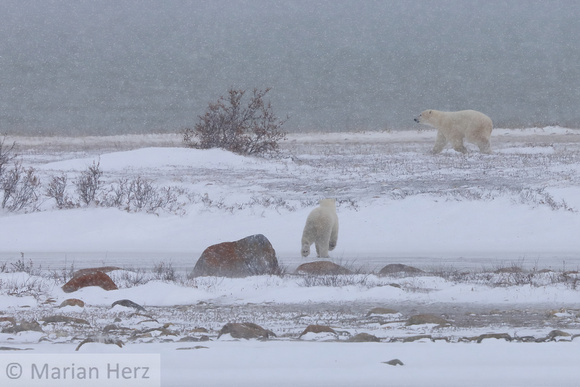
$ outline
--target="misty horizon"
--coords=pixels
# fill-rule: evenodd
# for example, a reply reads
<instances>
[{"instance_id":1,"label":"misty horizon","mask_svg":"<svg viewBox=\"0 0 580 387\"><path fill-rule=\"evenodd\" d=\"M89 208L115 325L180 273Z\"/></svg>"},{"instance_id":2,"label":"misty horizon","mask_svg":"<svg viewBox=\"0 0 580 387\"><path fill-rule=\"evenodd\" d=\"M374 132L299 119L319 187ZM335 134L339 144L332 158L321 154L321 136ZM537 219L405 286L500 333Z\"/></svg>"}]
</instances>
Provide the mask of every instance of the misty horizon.
<instances>
[{"instance_id":1,"label":"misty horizon","mask_svg":"<svg viewBox=\"0 0 580 387\"><path fill-rule=\"evenodd\" d=\"M283 128L290 131L404 130L421 127L412 121L423 109L453 110L476 109L491 117L496 127L509 128L556 125L580 128L580 46L576 40L580 33L580 3L573 1L388 1L176 1L21 1L5 0L0 13L0 133L38 135L70 135L175 132L194 126L207 107L231 87L249 90L271 88L267 96L277 116L290 118Z\"/></svg>"}]
</instances>

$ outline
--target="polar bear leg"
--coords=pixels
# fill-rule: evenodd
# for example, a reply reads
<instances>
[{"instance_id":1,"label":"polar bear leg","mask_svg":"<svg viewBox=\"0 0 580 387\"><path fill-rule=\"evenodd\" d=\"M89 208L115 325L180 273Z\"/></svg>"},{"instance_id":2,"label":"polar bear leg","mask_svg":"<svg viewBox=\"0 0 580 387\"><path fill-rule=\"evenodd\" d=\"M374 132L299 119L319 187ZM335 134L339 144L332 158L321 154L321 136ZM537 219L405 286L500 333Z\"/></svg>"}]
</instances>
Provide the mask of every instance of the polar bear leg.
<instances>
[{"instance_id":1,"label":"polar bear leg","mask_svg":"<svg viewBox=\"0 0 580 387\"><path fill-rule=\"evenodd\" d=\"M455 151L462 153L467 153L467 149L465 147L463 143L463 138L461 137L457 137L459 138L454 138L452 142L452 146Z\"/></svg>"},{"instance_id":2,"label":"polar bear leg","mask_svg":"<svg viewBox=\"0 0 580 387\"><path fill-rule=\"evenodd\" d=\"M337 244L338 232L338 222L335 222L332 229L330 236L329 245L329 249L331 252L335 248Z\"/></svg>"},{"instance_id":3,"label":"polar bear leg","mask_svg":"<svg viewBox=\"0 0 580 387\"><path fill-rule=\"evenodd\" d=\"M467 150L463 144L463 136L461 135L456 135L451 138L451 145L455 151L463 153L467 153Z\"/></svg>"},{"instance_id":4,"label":"polar bear leg","mask_svg":"<svg viewBox=\"0 0 580 387\"><path fill-rule=\"evenodd\" d=\"M317 239L315 243L317 255L317 257L322 258L329 258L329 253L330 233L329 233L325 235L322 235Z\"/></svg>"},{"instance_id":5,"label":"polar bear leg","mask_svg":"<svg viewBox=\"0 0 580 387\"><path fill-rule=\"evenodd\" d=\"M306 257L310 255L310 247L311 243L305 242L303 240L302 245L301 253L302 257Z\"/></svg>"},{"instance_id":6,"label":"polar bear leg","mask_svg":"<svg viewBox=\"0 0 580 387\"><path fill-rule=\"evenodd\" d=\"M478 146L481 153L490 154L491 152L491 148L489 139L485 138L479 138L475 140L474 143Z\"/></svg>"},{"instance_id":7,"label":"polar bear leg","mask_svg":"<svg viewBox=\"0 0 580 387\"><path fill-rule=\"evenodd\" d=\"M432 153L437 154L441 152L447 143L447 140L445 136L440 132L439 133L438 131L436 140Z\"/></svg>"}]
</instances>

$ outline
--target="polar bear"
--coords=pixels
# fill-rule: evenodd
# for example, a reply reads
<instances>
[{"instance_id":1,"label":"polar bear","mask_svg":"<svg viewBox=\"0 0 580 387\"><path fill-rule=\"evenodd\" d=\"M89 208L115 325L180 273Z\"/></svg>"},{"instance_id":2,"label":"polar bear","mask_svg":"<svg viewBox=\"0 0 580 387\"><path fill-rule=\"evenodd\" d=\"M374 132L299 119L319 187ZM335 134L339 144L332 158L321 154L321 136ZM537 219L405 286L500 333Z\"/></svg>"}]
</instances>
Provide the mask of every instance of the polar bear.
<instances>
[{"instance_id":1,"label":"polar bear","mask_svg":"<svg viewBox=\"0 0 580 387\"><path fill-rule=\"evenodd\" d=\"M463 143L464 138L468 141L477 145L481 153L491 153L490 142L490 138L493 127L492 119L480 112L472 110L467 110L452 112L448 112L433 110L424 110L415 120L416 122L428 125L434 127L438 130L436 142L433 149L434 154L440 153L446 144L450 142L453 148L457 151L465 154L467 151Z\"/></svg>"},{"instance_id":2,"label":"polar bear","mask_svg":"<svg viewBox=\"0 0 580 387\"><path fill-rule=\"evenodd\" d=\"M310 247L314 242L318 258L329 258L328 250L332 250L336 247L338 234L338 217L336 211L336 199L322 199L319 203L319 207L313 209L307 218L302 237L302 248L301 253L303 257L307 257L310 253Z\"/></svg>"}]
</instances>

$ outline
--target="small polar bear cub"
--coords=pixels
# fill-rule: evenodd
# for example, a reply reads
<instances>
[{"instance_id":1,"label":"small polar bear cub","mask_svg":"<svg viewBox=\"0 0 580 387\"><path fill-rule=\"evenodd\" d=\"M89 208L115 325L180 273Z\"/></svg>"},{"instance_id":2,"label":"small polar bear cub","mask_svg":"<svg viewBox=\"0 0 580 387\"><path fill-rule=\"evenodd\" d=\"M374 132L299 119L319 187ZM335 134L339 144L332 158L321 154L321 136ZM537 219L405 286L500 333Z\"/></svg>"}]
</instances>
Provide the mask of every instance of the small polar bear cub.
<instances>
[{"instance_id":1,"label":"small polar bear cub","mask_svg":"<svg viewBox=\"0 0 580 387\"><path fill-rule=\"evenodd\" d=\"M440 153L448 142L452 145L453 149L462 153L466 153L467 151L463 143L464 138L469 142L476 144L482 153L491 153L490 140L493 124L491 119L486 115L480 112L472 110L467 110L452 112L448 112L433 110L424 110L414 121L434 127L438 130L437 137L433 150L434 154Z\"/></svg>"},{"instance_id":2,"label":"small polar bear cub","mask_svg":"<svg viewBox=\"0 0 580 387\"><path fill-rule=\"evenodd\" d=\"M319 207L313 209L307 218L303 232L301 253L303 257L307 257L310 253L310 247L314 242L318 258L329 258L329 252L335 248L337 243L339 223L336 208L336 199L322 199L319 203Z\"/></svg>"}]
</instances>

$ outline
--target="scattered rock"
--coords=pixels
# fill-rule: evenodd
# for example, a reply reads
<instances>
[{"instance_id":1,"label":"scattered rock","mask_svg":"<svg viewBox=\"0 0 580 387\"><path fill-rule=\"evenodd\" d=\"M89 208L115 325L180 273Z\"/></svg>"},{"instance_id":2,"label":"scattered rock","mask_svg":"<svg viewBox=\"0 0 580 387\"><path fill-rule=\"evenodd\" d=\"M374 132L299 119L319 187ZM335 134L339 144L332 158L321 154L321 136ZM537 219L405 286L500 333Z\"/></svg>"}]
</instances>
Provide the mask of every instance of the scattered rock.
<instances>
[{"instance_id":1,"label":"scattered rock","mask_svg":"<svg viewBox=\"0 0 580 387\"><path fill-rule=\"evenodd\" d=\"M115 306L119 305L124 307L133 308L139 311L146 311L146 309L140 305L132 301L127 299L122 299L124 300L119 300L114 302L111 307L115 307Z\"/></svg>"},{"instance_id":2,"label":"scattered rock","mask_svg":"<svg viewBox=\"0 0 580 387\"><path fill-rule=\"evenodd\" d=\"M188 347L178 348L175 350L190 350L205 349L209 349L209 347L203 346L195 346L193 347Z\"/></svg>"},{"instance_id":3,"label":"scattered rock","mask_svg":"<svg viewBox=\"0 0 580 387\"><path fill-rule=\"evenodd\" d=\"M121 348L122 348L124 344L121 340L117 340L112 338L105 337L107 338L88 338L84 340L80 343L79 344L75 350L75 351L79 351L79 350L84 344L89 343L93 343L112 344L116 345Z\"/></svg>"},{"instance_id":4,"label":"scattered rock","mask_svg":"<svg viewBox=\"0 0 580 387\"><path fill-rule=\"evenodd\" d=\"M399 366L397 365L403 366L404 364L401 360L397 359L392 359L392 360L385 362L382 363L385 364L393 366Z\"/></svg>"},{"instance_id":5,"label":"scattered rock","mask_svg":"<svg viewBox=\"0 0 580 387\"><path fill-rule=\"evenodd\" d=\"M557 339L555 338L562 337L566 337L571 338L572 334L559 330L552 330L545 338L536 340L538 342L553 341L557 341Z\"/></svg>"},{"instance_id":6,"label":"scattered rock","mask_svg":"<svg viewBox=\"0 0 580 387\"><path fill-rule=\"evenodd\" d=\"M310 325L300 334L299 338L300 338L308 333L316 333L314 334L323 333L330 333L335 335L338 336L337 332L335 330L328 326L320 325Z\"/></svg>"},{"instance_id":7,"label":"scattered rock","mask_svg":"<svg viewBox=\"0 0 580 387\"><path fill-rule=\"evenodd\" d=\"M476 340L477 343L481 343L483 340L488 339L503 339L507 341L512 341L513 339L509 334L505 333L500 333L498 334L493 333L489 334L483 334L477 337Z\"/></svg>"},{"instance_id":8,"label":"scattered rock","mask_svg":"<svg viewBox=\"0 0 580 387\"><path fill-rule=\"evenodd\" d=\"M475 341L480 344L483 340L490 339L503 339L507 341L515 340L509 334L505 333L489 333L473 337L464 337L459 340L462 341ZM531 342L536 340L532 337L525 336L527 337L516 338L520 341L525 342Z\"/></svg>"},{"instance_id":9,"label":"scattered rock","mask_svg":"<svg viewBox=\"0 0 580 387\"><path fill-rule=\"evenodd\" d=\"M92 268L87 268L78 270L73 274L73 278L88 274L93 274L97 272L108 273L112 271L118 270L122 270L121 268L112 266L102 266L104 267Z\"/></svg>"},{"instance_id":10,"label":"scattered rock","mask_svg":"<svg viewBox=\"0 0 580 387\"><path fill-rule=\"evenodd\" d=\"M62 302L59 307L60 308L62 308L68 306L72 306L84 307L85 305L84 301L74 298L70 298L72 299L67 299Z\"/></svg>"},{"instance_id":11,"label":"scattered rock","mask_svg":"<svg viewBox=\"0 0 580 387\"><path fill-rule=\"evenodd\" d=\"M203 335L199 337L188 336L182 337L182 338L177 341L179 342L199 342L208 341L210 340L209 336L205 335Z\"/></svg>"},{"instance_id":12,"label":"scattered rock","mask_svg":"<svg viewBox=\"0 0 580 387\"><path fill-rule=\"evenodd\" d=\"M64 292L69 293L73 292L85 287L94 286L98 286L106 290L117 290L118 288L116 285L108 275L99 271L93 272L95 273L84 274L73 278L65 284L62 288Z\"/></svg>"},{"instance_id":13,"label":"scattered rock","mask_svg":"<svg viewBox=\"0 0 580 387\"><path fill-rule=\"evenodd\" d=\"M6 347L2 346L1 348L0 346L0 351L17 351L28 350L32 350L32 348L25 348L25 349L10 347Z\"/></svg>"},{"instance_id":14,"label":"scattered rock","mask_svg":"<svg viewBox=\"0 0 580 387\"><path fill-rule=\"evenodd\" d=\"M256 234L234 242L226 242L210 246L204 251L198 260L193 270L193 276L220 276L237 278L255 275L270 275L280 273L280 268L277 260L275 251L270 242L263 234Z\"/></svg>"},{"instance_id":15,"label":"scattered rock","mask_svg":"<svg viewBox=\"0 0 580 387\"><path fill-rule=\"evenodd\" d=\"M24 321L11 327L7 327L3 329L2 328L2 333L7 333L12 334L21 332L26 331L32 331L43 332L43 331L40 325L37 321L33 321L29 322Z\"/></svg>"},{"instance_id":16,"label":"scattered rock","mask_svg":"<svg viewBox=\"0 0 580 387\"><path fill-rule=\"evenodd\" d=\"M125 327L114 324L108 324L103 328L102 332L105 333L114 332L119 333L134 332L136 328L133 328Z\"/></svg>"},{"instance_id":17,"label":"scattered rock","mask_svg":"<svg viewBox=\"0 0 580 387\"><path fill-rule=\"evenodd\" d=\"M389 308L377 307L372 309L367 313L367 317L371 316L372 315L380 315L393 314L397 314L400 312Z\"/></svg>"},{"instance_id":18,"label":"scattered rock","mask_svg":"<svg viewBox=\"0 0 580 387\"><path fill-rule=\"evenodd\" d=\"M40 319L45 322L44 323L44 324L53 323L69 323L86 325L90 325L90 323L86 320L79 318L72 317L61 315L52 315L54 316L50 316Z\"/></svg>"},{"instance_id":19,"label":"scattered rock","mask_svg":"<svg viewBox=\"0 0 580 387\"><path fill-rule=\"evenodd\" d=\"M16 320L13 317L3 316L1 317L0 318L0 323L4 322L8 322L14 325L16 324Z\"/></svg>"},{"instance_id":20,"label":"scattered rock","mask_svg":"<svg viewBox=\"0 0 580 387\"><path fill-rule=\"evenodd\" d=\"M412 336L404 337L402 340L403 343L413 342L421 340L428 340L433 341L433 339L431 335L415 335L417 336Z\"/></svg>"},{"instance_id":21,"label":"scattered rock","mask_svg":"<svg viewBox=\"0 0 580 387\"><path fill-rule=\"evenodd\" d=\"M218 339L225 334L230 334L232 338L237 338L250 339L255 338L262 339L266 339L270 337L277 337L272 331L265 329L258 325L253 323L246 322L244 323L227 323L220 331L218 335Z\"/></svg>"},{"instance_id":22,"label":"scattered rock","mask_svg":"<svg viewBox=\"0 0 580 387\"><path fill-rule=\"evenodd\" d=\"M425 273L424 271L414 267L402 264L389 264L382 268L379 272L379 276L384 276L396 274L421 274Z\"/></svg>"},{"instance_id":23,"label":"scattered rock","mask_svg":"<svg viewBox=\"0 0 580 387\"><path fill-rule=\"evenodd\" d=\"M440 326L445 326L452 325L448 321L438 316L430 314L421 314L412 316L408 319L406 324L407 326L411 325L432 324L436 324Z\"/></svg>"},{"instance_id":24,"label":"scattered rock","mask_svg":"<svg viewBox=\"0 0 580 387\"><path fill-rule=\"evenodd\" d=\"M316 261L302 264L296 269L296 274L326 275L340 275L351 274L353 272L339 265L329 261Z\"/></svg>"},{"instance_id":25,"label":"scattered rock","mask_svg":"<svg viewBox=\"0 0 580 387\"><path fill-rule=\"evenodd\" d=\"M366 333L359 333L353 337L348 340L350 342L380 342L379 338L373 335Z\"/></svg>"}]
</instances>

